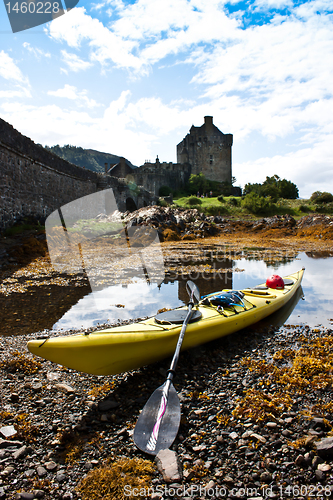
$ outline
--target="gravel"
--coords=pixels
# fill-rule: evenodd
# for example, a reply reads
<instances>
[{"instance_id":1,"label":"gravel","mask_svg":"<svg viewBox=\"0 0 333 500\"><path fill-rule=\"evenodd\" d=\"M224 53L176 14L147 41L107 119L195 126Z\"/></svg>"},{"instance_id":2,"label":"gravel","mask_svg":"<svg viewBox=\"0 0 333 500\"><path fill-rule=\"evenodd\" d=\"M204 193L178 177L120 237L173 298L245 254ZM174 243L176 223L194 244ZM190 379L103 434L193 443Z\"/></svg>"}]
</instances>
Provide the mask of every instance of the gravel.
<instances>
[{"instance_id":1,"label":"gravel","mask_svg":"<svg viewBox=\"0 0 333 500\"><path fill-rule=\"evenodd\" d=\"M315 388L305 387L294 392L288 391L291 401L288 407L280 407L264 418L254 418L232 413L249 389L265 392L271 399L281 393L281 386L266 375L250 368L249 361L280 365L283 361L274 361L274 355L282 350L298 350L305 339L332 338L332 330L289 325L277 329L257 326L181 354L175 381L182 408L182 419L178 435L172 449L177 453L182 469L182 479L175 483L166 483L157 468L148 497L157 500L173 498L192 499L215 498L301 498L329 496L333 493L332 414L329 404L332 398L332 384ZM94 376L80 373L31 356L26 349L26 342L35 335L3 337L0 352L1 401L0 420L0 499L79 499L78 485L88 472L99 467L109 458L147 458L133 444L132 435L135 422L148 397L164 380L170 360L112 377ZM18 358L16 352L24 354L16 370L8 365L10 361ZM41 362L36 373L24 373L36 365L27 362L33 359ZM2 428L11 426L15 434L8 436Z\"/></svg>"}]
</instances>

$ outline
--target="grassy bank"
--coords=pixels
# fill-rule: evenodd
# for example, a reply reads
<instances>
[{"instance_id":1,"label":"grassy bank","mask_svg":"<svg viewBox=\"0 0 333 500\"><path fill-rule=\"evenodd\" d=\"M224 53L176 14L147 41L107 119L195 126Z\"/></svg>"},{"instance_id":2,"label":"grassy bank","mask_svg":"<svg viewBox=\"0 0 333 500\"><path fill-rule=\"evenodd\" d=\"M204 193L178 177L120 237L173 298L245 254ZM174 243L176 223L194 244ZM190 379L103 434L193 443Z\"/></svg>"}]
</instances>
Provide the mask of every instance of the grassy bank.
<instances>
[{"instance_id":1,"label":"grassy bank","mask_svg":"<svg viewBox=\"0 0 333 500\"><path fill-rule=\"evenodd\" d=\"M228 217L247 218L255 218L276 215L283 215L288 214L297 219L307 214L311 213L332 214L333 208L331 203L323 204L319 205L305 199L297 199L295 200L283 199L273 202L269 199L260 199L256 198L250 199L230 196L226 197L198 198L193 196L179 198L174 200L174 206L186 208L196 208L208 215L219 215Z\"/></svg>"}]
</instances>

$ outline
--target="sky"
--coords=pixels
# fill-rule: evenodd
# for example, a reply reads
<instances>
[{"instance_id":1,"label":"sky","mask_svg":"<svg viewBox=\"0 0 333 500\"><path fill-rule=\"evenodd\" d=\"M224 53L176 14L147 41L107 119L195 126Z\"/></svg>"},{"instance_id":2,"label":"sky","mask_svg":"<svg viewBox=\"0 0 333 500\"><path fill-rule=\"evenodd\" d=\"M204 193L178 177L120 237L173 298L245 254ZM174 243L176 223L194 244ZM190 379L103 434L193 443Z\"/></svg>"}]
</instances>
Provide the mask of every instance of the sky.
<instances>
[{"instance_id":1,"label":"sky","mask_svg":"<svg viewBox=\"0 0 333 500\"><path fill-rule=\"evenodd\" d=\"M246 1L194 0L80 0L76 7L49 23L13 34L8 19L4 2L0 4L0 116L22 133L41 145L69 144L127 157L134 165L142 165L146 160L176 162L176 146L185 136L192 125L201 126L206 115L213 115L214 123L223 133L233 133L233 175L241 188L248 182L263 182L267 176L276 174L298 185L300 197L307 198L316 190L333 192L333 0L250 0Z\"/></svg>"}]
</instances>

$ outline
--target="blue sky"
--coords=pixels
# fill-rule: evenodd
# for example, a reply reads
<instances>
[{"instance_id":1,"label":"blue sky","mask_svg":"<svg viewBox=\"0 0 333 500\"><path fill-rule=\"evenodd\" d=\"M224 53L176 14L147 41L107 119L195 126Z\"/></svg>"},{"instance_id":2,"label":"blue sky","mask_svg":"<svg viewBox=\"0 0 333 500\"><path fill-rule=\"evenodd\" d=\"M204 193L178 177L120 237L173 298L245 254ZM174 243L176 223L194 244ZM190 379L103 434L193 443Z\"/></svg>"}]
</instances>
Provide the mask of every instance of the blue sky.
<instances>
[{"instance_id":1,"label":"blue sky","mask_svg":"<svg viewBox=\"0 0 333 500\"><path fill-rule=\"evenodd\" d=\"M301 197L308 197L316 190L333 192L333 0L250 0L245 2L212 0L98 0L94 2L80 1L75 9L47 24L14 34L11 30L4 4L0 3L0 116L24 134L43 145L70 144L125 156L134 164L141 165L146 160L176 161L176 145L188 132L192 124L201 126L205 115L212 115L221 132L234 134L233 159L233 174L241 186L248 182L263 182L266 176L275 174L297 183Z\"/></svg>"}]
</instances>

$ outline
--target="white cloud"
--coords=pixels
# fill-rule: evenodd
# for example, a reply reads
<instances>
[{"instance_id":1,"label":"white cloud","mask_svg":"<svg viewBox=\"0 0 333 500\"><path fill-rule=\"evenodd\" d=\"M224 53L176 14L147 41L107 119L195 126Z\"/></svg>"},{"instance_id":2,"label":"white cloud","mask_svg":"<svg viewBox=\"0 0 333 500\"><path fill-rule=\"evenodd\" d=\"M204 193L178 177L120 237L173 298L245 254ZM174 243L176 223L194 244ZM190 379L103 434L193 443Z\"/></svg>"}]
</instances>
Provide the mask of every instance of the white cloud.
<instances>
[{"instance_id":1,"label":"white cloud","mask_svg":"<svg viewBox=\"0 0 333 500\"><path fill-rule=\"evenodd\" d=\"M2 49L0 52L0 77L4 78L10 85L15 87L14 89L6 90L1 91L1 98L26 97L31 97L29 79L23 75L20 69L11 57Z\"/></svg>"},{"instance_id":2,"label":"white cloud","mask_svg":"<svg viewBox=\"0 0 333 500\"><path fill-rule=\"evenodd\" d=\"M87 106L89 109L100 105L96 101L87 97L87 91L85 90L79 92L76 87L71 85L65 84L64 88L53 91L48 91L47 94L56 97L69 99L75 101L80 106Z\"/></svg>"},{"instance_id":3,"label":"white cloud","mask_svg":"<svg viewBox=\"0 0 333 500\"><path fill-rule=\"evenodd\" d=\"M226 48L218 44L209 54L205 53L206 61L198 70L192 82L203 84L205 89L203 97L212 101L217 109L223 109L231 119L234 132L243 136L257 130L268 138L283 137L300 127L304 128L310 125L323 126L331 121L330 115L332 107L331 76L333 72L333 31L323 16L316 16L305 22L293 17L282 22L249 28L241 33L238 41ZM234 116L238 121L232 123Z\"/></svg>"},{"instance_id":4,"label":"white cloud","mask_svg":"<svg viewBox=\"0 0 333 500\"><path fill-rule=\"evenodd\" d=\"M37 107L18 104L10 104L5 103L1 104L2 118L10 123L22 133L29 136L36 142L49 145L60 144L70 144L112 153L121 156L125 156L134 163L138 159L151 157L150 146L156 138L154 134L142 131L140 126L135 128L135 124L127 114L127 95L126 91L116 100L111 102L100 117L93 117L86 111L68 110L52 104ZM71 89L68 89L68 95L71 95Z\"/></svg>"},{"instance_id":5,"label":"white cloud","mask_svg":"<svg viewBox=\"0 0 333 500\"><path fill-rule=\"evenodd\" d=\"M102 66L108 62L111 61L120 67L128 67L134 69L139 69L141 65L137 57L133 56L130 51L135 47L135 43L121 39L104 26L102 22L87 15L85 9L81 7L57 20L45 28L46 33L54 40L60 42L65 42L71 47L78 48L87 41L90 48L90 57L91 61L98 61Z\"/></svg>"},{"instance_id":6,"label":"white cloud","mask_svg":"<svg viewBox=\"0 0 333 500\"><path fill-rule=\"evenodd\" d=\"M240 163L234 163L233 168L233 175L240 181L243 186L247 183L263 182L267 176L278 174L280 178L285 178L292 181L298 186L301 197L306 198L310 197L313 192L318 190L333 192L333 171L332 167L333 163L332 136L327 134L322 137L320 141L286 154L277 155L269 157L263 157L256 160Z\"/></svg>"},{"instance_id":7,"label":"white cloud","mask_svg":"<svg viewBox=\"0 0 333 500\"><path fill-rule=\"evenodd\" d=\"M0 93L0 98L5 99L20 97L25 97L29 96L25 91L21 90L1 90Z\"/></svg>"},{"instance_id":8,"label":"white cloud","mask_svg":"<svg viewBox=\"0 0 333 500\"><path fill-rule=\"evenodd\" d=\"M61 53L63 60L70 70L76 72L83 70L85 70L92 66L92 63L88 61L85 61L77 56L76 54L67 52L66 50L62 50Z\"/></svg>"},{"instance_id":9,"label":"white cloud","mask_svg":"<svg viewBox=\"0 0 333 500\"><path fill-rule=\"evenodd\" d=\"M18 83L24 84L28 83L27 77L24 77L21 71L12 58L2 49L0 52L0 76L8 80Z\"/></svg>"},{"instance_id":10,"label":"white cloud","mask_svg":"<svg viewBox=\"0 0 333 500\"><path fill-rule=\"evenodd\" d=\"M32 47L29 42L24 42L23 45L23 47L29 51L31 53L38 59L42 59L40 58L45 57L49 58L51 57L51 53L50 52L46 52L36 47Z\"/></svg>"},{"instance_id":11,"label":"white cloud","mask_svg":"<svg viewBox=\"0 0 333 500\"><path fill-rule=\"evenodd\" d=\"M278 9L279 10L293 7L293 1L291 0L255 0L254 5L256 7L260 9L261 10Z\"/></svg>"},{"instance_id":12,"label":"white cloud","mask_svg":"<svg viewBox=\"0 0 333 500\"><path fill-rule=\"evenodd\" d=\"M218 40L229 40L237 36L238 21L227 16L223 9L219 0L212 0L205 2L198 0L170 0L166 2L162 0L139 0L135 3L125 6L118 3L117 8L121 16L109 29L100 22L87 14L84 8L75 8L75 16L64 16L45 29L49 36L56 41L65 42L71 47L80 48L86 41L90 48L90 61L97 61L102 65L113 63L118 67L125 68L147 74L149 66L169 55L178 53L186 50L194 44L203 42L208 43Z\"/></svg>"}]
</instances>

